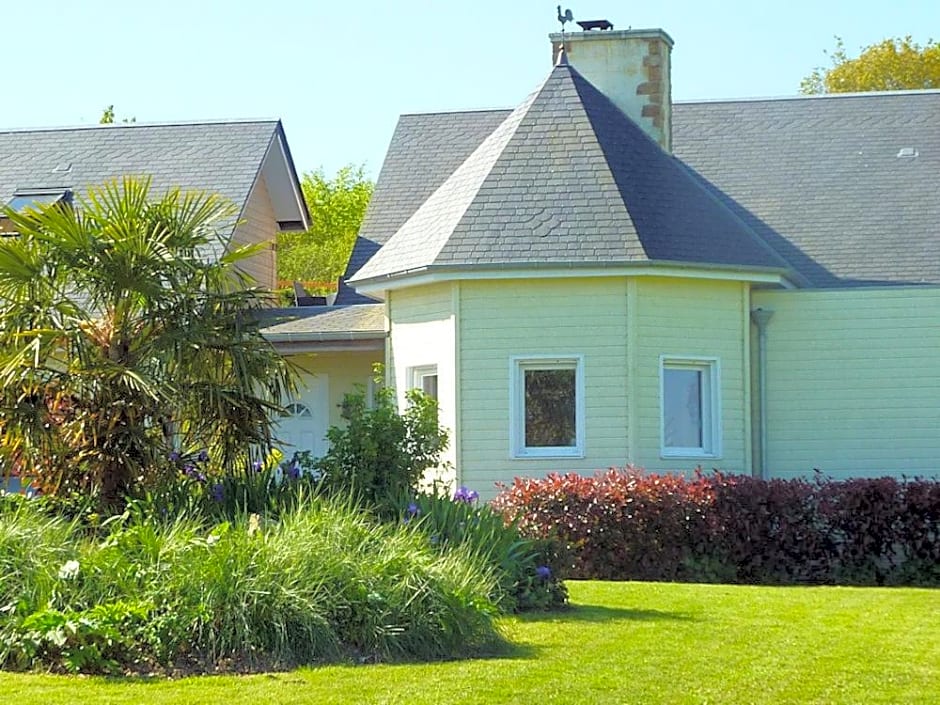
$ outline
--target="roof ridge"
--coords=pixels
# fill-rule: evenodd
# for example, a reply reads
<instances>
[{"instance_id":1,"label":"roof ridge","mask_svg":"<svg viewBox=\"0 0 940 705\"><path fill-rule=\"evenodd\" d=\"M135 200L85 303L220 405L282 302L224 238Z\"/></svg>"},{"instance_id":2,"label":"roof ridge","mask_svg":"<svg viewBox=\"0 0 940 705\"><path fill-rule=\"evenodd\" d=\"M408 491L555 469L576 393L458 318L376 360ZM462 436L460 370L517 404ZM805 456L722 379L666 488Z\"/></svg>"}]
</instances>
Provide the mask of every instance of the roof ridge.
<instances>
[{"instance_id":1,"label":"roof ridge","mask_svg":"<svg viewBox=\"0 0 940 705\"><path fill-rule=\"evenodd\" d=\"M772 102L799 101L813 101L834 99L838 100L843 99L878 97L905 97L923 95L940 95L940 89L912 89L908 90L855 92L816 94L808 95L800 94L776 96L763 96L728 98L706 98L674 100L672 105L693 105L743 103Z\"/></svg>"},{"instance_id":2,"label":"roof ridge","mask_svg":"<svg viewBox=\"0 0 940 705\"><path fill-rule=\"evenodd\" d=\"M13 134L102 130L165 127L182 127L245 124L276 124L280 122L280 118L231 118L229 119L179 120L117 123L101 124L85 124L58 126L24 127L0 128L0 134Z\"/></svg>"},{"instance_id":3,"label":"roof ridge","mask_svg":"<svg viewBox=\"0 0 940 705\"><path fill-rule=\"evenodd\" d=\"M515 107L494 107L491 108L455 109L443 110L419 111L400 113L399 118L406 117L444 115L473 114L478 113L488 113L513 112Z\"/></svg>"}]
</instances>

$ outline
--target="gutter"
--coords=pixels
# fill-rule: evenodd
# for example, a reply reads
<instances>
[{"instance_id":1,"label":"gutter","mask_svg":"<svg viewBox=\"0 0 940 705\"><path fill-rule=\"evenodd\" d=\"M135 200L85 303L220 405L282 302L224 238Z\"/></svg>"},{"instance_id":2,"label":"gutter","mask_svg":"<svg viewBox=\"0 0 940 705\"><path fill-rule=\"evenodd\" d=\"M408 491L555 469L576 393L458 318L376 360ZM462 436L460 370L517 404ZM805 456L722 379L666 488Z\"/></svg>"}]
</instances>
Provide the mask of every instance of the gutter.
<instances>
[{"instance_id":1,"label":"gutter","mask_svg":"<svg viewBox=\"0 0 940 705\"><path fill-rule=\"evenodd\" d=\"M538 261L465 264L432 264L376 275L362 277L357 273L344 282L359 293L382 290L390 283L421 276L470 274L485 277L486 273L501 274L514 271L525 272L577 272L581 270L606 270L610 276L630 275L631 271L644 268L657 269L671 268L725 273L736 276L738 280L755 281L754 275L779 278L785 287L787 282L798 288L808 285L807 280L792 269L762 266L751 266L693 262L674 260L633 260L629 261L596 261L562 262Z\"/></svg>"},{"instance_id":2,"label":"gutter","mask_svg":"<svg viewBox=\"0 0 940 705\"><path fill-rule=\"evenodd\" d=\"M365 340L385 340L385 331L358 331L336 332L287 332L266 334L262 331L263 337L270 343L332 342L356 341Z\"/></svg>"},{"instance_id":3,"label":"gutter","mask_svg":"<svg viewBox=\"0 0 940 705\"><path fill-rule=\"evenodd\" d=\"M768 457L767 438L768 434L767 413L767 364L766 359L767 337L766 330L769 322L773 315L773 310L758 308L750 312L751 319L758 329L758 390L759 400L758 431L760 450L758 477L762 479L768 479Z\"/></svg>"}]
</instances>

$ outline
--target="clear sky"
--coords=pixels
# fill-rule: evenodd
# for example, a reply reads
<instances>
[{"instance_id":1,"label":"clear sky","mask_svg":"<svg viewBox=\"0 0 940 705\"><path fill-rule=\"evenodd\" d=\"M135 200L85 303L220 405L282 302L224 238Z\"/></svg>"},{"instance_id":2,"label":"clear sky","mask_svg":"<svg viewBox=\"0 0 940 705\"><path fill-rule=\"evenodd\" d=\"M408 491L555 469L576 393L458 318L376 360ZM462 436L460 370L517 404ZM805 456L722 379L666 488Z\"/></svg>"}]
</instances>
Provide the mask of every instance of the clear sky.
<instances>
[{"instance_id":1,"label":"clear sky","mask_svg":"<svg viewBox=\"0 0 940 705\"><path fill-rule=\"evenodd\" d=\"M330 174L345 163L365 164L368 173L376 176L399 113L515 106L540 83L550 69L549 32L557 31L556 4L543 0L346 0L124 0L48 0L42 3L2 2L0 55L6 58L0 105L0 127L37 127L96 123L106 105L114 104L118 117L135 116L140 122L253 117L282 117L298 170L307 171L322 166ZM642 3L619 0L568 0L576 19L609 19L617 29L662 27L673 37L673 100L792 95L812 68L829 62L823 50L834 48L834 35L842 36L850 53L888 37L910 35L922 44L940 34L940 0L789 0L784 2L681 0Z\"/></svg>"}]
</instances>

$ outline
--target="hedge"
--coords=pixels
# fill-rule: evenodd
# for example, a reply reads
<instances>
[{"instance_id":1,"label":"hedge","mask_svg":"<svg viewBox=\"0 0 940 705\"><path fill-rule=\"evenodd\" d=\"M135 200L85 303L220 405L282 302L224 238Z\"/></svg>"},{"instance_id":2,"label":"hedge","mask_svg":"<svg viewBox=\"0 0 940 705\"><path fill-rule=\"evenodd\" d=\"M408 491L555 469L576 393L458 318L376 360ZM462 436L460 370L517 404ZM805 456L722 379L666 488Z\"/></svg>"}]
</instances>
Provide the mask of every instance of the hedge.
<instances>
[{"instance_id":1,"label":"hedge","mask_svg":"<svg viewBox=\"0 0 940 705\"><path fill-rule=\"evenodd\" d=\"M649 474L635 468L612 469L587 477L574 474L553 474L541 479L516 478L511 485L501 487L493 506L508 521L516 521L523 535L553 542L555 568L570 578L783 584L940 585L940 483L928 480L862 479L831 481L819 475L813 480L763 480L741 475L696 472L691 478L675 474Z\"/></svg>"}]
</instances>

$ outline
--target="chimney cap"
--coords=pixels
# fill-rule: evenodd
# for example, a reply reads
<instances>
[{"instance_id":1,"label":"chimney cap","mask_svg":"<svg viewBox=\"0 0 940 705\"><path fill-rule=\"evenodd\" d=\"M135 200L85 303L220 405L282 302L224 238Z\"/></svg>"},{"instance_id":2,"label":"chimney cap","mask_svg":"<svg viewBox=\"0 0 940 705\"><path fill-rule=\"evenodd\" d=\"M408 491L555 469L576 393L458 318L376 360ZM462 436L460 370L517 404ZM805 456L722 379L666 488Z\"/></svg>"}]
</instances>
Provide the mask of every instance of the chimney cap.
<instances>
[{"instance_id":1,"label":"chimney cap","mask_svg":"<svg viewBox=\"0 0 940 705\"><path fill-rule=\"evenodd\" d=\"M593 20L577 21L577 24L585 31L589 31L597 29L600 30L611 30L615 27L612 23L605 19L598 20Z\"/></svg>"}]
</instances>

